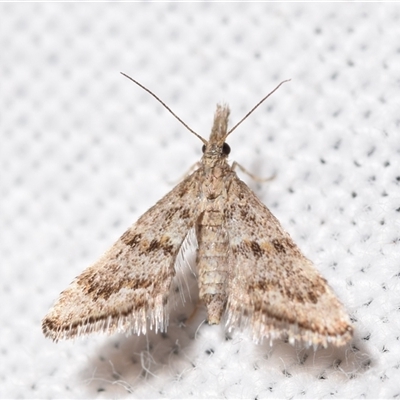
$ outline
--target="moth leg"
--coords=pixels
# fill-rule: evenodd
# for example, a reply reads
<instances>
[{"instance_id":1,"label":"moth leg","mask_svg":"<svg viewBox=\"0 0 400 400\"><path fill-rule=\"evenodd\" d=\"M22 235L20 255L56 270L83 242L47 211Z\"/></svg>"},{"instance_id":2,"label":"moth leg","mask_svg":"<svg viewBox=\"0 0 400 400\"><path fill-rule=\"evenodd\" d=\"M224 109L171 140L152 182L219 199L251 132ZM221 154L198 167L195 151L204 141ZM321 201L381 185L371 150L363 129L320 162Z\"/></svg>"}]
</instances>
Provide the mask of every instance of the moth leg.
<instances>
[{"instance_id":1,"label":"moth leg","mask_svg":"<svg viewBox=\"0 0 400 400\"><path fill-rule=\"evenodd\" d=\"M189 316L185 318L182 322L185 327L190 325L198 318L199 314L205 311L205 308L203 303L199 298L195 306ZM203 324L205 321L206 323L206 318L203 318L200 324Z\"/></svg>"},{"instance_id":2,"label":"moth leg","mask_svg":"<svg viewBox=\"0 0 400 400\"><path fill-rule=\"evenodd\" d=\"M189 168L186 173L177 180L167 182L172 185L175 185L187 178L189 175L201 166L201 162L199 161L198 161Z\"/></svg>"},{"instance_id":3,"label":"moth leg","mask_svg":"<svg viewBox=\"0 0 400 400\"><path fill-rule=\"evenodd\" d=\"M261 183L266 182L273 180L276 176L276 173L275 173L270 177L266 178L262 178L258 176L251 173L247 170L241 165L235 161L232 164L232 170L234 170L237 168L238 168L244 173L251 177L254 181L259 182Z\"/></svg>"}]
</instances>

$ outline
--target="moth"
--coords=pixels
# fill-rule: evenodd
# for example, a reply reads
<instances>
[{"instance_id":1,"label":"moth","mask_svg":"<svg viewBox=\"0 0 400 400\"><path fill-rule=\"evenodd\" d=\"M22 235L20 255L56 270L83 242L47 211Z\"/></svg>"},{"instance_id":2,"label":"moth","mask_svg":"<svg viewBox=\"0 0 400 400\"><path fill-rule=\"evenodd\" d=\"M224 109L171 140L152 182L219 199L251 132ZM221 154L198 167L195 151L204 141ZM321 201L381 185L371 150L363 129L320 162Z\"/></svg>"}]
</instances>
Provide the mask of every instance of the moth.
<instances>
[{"instance_id":1,"label":"moth","mask_svg":"<svg viewBox=\"0 0 400 400\"><path fill-rule=\"evenodd\" d=\"M191 232L197 238L196 260L198 275L199 298L206 306L209 324L219 324L223 318L228 329L248 327L256 343L266 337L287 339L291 343L301 341L309 345L344 345L351 339L353 331L348 314L325 280L303 254L274 216L247 185L239 179L235 171L236 164L228 165L230 147L225 141L231 132L285 81L265 97L236 125L228 131L229 108L225 105L217 105L210 137L206 140L192 130L155 95L135 80L123 74L150 93L203 142L203 155L196 170L187 177L138 219L97 262L82 272L61 295L42 322L43 335L57 341L101 331L109 334L114 332L145 333L148 328L164 332L168 325L168 303L171 284L176 272L175 264L183 243Z\"/></svg>"}]
</instances>

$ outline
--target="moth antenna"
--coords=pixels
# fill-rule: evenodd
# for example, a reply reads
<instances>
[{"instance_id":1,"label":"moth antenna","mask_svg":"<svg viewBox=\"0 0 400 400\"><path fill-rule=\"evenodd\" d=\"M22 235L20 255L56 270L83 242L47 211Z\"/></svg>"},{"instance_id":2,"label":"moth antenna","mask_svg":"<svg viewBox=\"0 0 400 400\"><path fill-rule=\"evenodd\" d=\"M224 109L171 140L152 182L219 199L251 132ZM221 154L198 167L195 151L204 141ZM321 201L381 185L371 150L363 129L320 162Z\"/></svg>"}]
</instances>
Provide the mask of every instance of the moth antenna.
<instances>
[{"instance_id":1,"label":"moth antenna","mask_svg":"<svg viewBox=\"0 0 400 400\"><path fill-rule=\"evenodd\" d=\"M292 79L289 79L282 81L277 87L268 94L247 113L235 126L228 131L227 136L233 132L236 128L254 112L262 103L276 91L280 88L279 87L285 83L290 81Z\"/></svg>"},{"instance_id":2,"label":"moth antenna","mask_svg":"<svg viewBox=\"0 0 400 400\"><path fill-rule=\"evenodd\" d=\"M197 137L206 145L207 141L194 131L179 117L156 95L153 92L143 85L126 74L122 72L121 73L121 74L130 80L143 89L151 95L160 103L187 129Z\"/></svg>"}]
</instances>

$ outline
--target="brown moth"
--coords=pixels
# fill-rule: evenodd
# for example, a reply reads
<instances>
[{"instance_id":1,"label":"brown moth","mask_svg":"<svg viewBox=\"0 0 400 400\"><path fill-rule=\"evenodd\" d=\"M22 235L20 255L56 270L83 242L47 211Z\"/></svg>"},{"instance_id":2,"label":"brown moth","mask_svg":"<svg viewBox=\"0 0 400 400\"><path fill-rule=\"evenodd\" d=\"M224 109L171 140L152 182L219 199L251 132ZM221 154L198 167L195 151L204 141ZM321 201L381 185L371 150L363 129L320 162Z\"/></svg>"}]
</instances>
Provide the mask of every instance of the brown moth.
<instances>
[{"instance_id":1,"label":"brown moth","mask_svg":"<svg viewBox=\"0 0 400 400\"><path fill-rule=\"evenodd\" d=\"M141 216L99 260L79 275L61 295L42 322L44 335L56 341L101 331L106 333L121 332L144 334L148 328L164 332L168 324L168 300L172 281L176 273L175 263L183 243L190 233L194 233L197 240L197 254L196 259L200 299L206 304L209 324L219 324L224 315L227 328L250 327L254 341L258 342L265 338L287 338L289 342L302 341L309 345L344 345L351 339L353 330L347 313L325 280L299 249L269 210L237 175L234 169L238 164L229 165L227 160L230 149L226 142L228 135L283 83L258 103L238 124L228 131L229 108L225 105L217 105L210 137L207 141L189 128L156 96L137 82L128 77L155 97L180 121L203 142L203 155L196 170Z\"/></svg>"}]
</instances>

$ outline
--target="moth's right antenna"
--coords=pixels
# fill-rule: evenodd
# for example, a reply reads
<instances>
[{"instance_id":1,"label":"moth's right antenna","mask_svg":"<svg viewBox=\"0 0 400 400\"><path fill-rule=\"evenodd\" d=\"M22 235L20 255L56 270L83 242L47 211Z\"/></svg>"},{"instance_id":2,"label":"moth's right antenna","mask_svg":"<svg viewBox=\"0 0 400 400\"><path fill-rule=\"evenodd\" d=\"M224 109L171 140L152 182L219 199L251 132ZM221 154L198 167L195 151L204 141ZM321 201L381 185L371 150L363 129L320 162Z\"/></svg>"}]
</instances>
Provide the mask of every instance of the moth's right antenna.
<instances>
[{"instance_id":1,"label":"moth's right antenna","mask_svg":"<svg viewBox=\"0 0 400 400\"><path fill-rule=\"evenodd\" d=\"M122 72L121 73L121 74L139 86L151 95L165 107L176 119L192 133L196 136L202 141L204 145L207 145L207 141L194 131L180 118L156 95L151 91L143 85L129 76Z\"/></svg>"},{"instance_id":2,"label":"moth's right antenna","mask_svg":"<svg viewBox=\"0 0 400 400\"><path fill-rule=\"evenodd\" d=\"M238 122L235 126L228 131L227 136L233 132L244 120L248 118L248 116L254 112L262 103L276 91L277 91L279 87L285 83L290 81L292 79L290 79L282 81L274 90L273 90L267 95L258 103Z\"/></svg>"}]
</instances>

